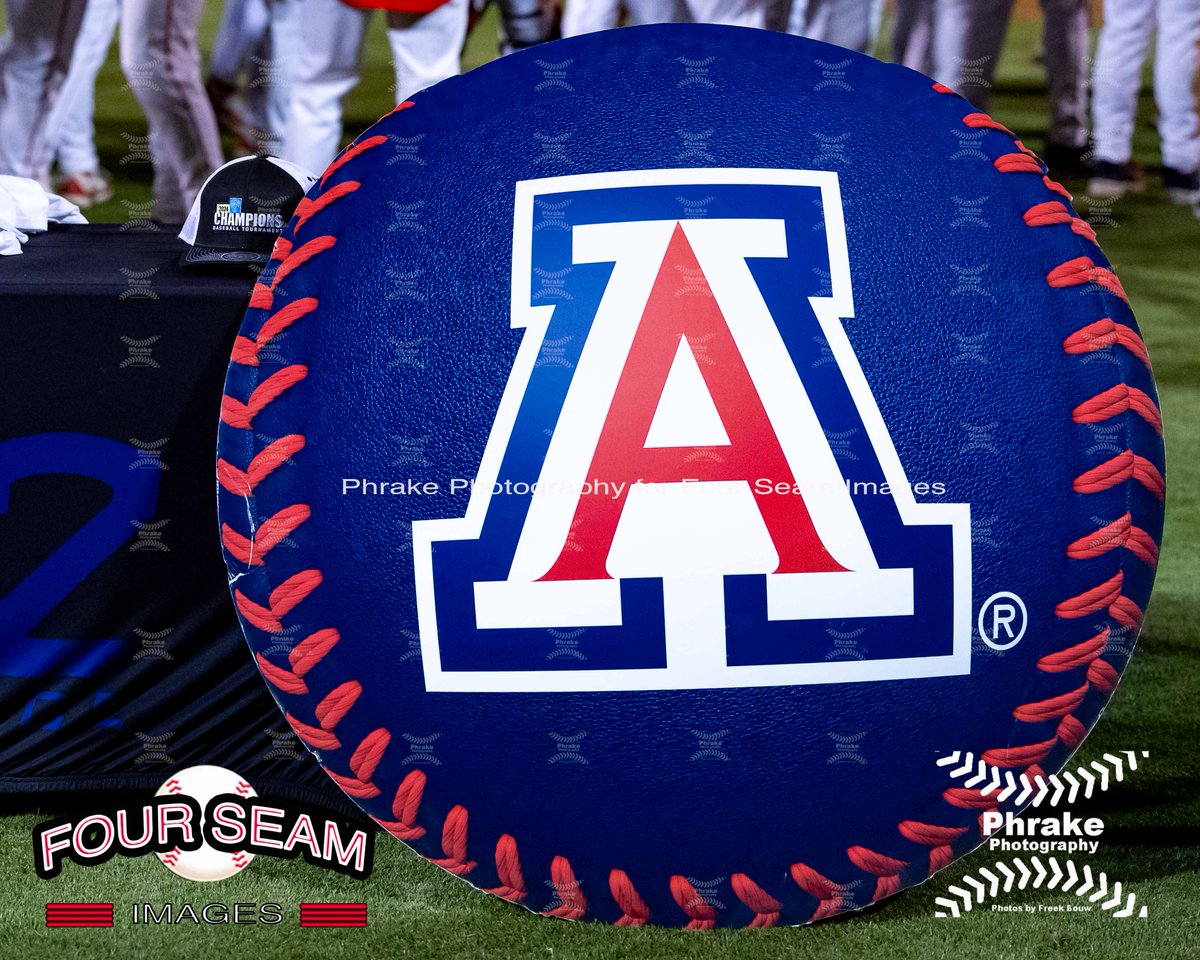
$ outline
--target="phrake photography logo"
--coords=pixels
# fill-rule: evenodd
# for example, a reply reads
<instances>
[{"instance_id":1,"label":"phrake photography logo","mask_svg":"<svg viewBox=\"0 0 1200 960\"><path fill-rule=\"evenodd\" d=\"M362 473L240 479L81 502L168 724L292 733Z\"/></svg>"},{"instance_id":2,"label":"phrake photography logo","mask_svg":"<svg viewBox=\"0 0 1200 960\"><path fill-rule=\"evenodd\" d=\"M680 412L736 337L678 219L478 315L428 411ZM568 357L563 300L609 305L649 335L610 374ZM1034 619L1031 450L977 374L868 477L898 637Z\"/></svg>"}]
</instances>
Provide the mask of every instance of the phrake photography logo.
<instances>
[{"instance_id":1,"label":"phrake photography logo","mask_svg":"<svg viewBox=\"0 0 1200 960\"><path fill-rule=\"evenodd\" d=\"M1034 769L1017 775L959 750L937 760L953 780L963 780L959 792L973 792L983 810L979 817L986 848L1001 859L973 869L946 889L946 895L935 897L935 917L957 919L975 910L1023 914L1073 914L1101 912L1118 919L1147 919L1149 911L1135 893L1083 859L1098 853L1106 825L1101 817L1076 814L1065 806L1088 801L1124 780L1150 752L1126 750L1046 776ZM1033 893L1033 902L1007 902ZM1001 809L1007 801L1011 808L1029 807L1019 814L1013 809Z\"/></svg>"}]
</instances>

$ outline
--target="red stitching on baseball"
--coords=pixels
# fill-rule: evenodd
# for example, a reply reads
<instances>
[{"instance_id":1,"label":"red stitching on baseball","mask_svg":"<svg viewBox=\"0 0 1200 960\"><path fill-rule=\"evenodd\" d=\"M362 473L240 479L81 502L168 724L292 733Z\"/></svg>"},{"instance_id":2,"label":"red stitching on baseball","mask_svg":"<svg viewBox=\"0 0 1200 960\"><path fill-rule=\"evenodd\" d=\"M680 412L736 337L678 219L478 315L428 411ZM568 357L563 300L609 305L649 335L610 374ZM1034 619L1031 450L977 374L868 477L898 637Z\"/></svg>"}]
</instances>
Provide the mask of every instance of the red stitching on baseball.
<instances>
[{"instance_id":1,"label":"red stitching on baseball","mask_svg":"<svg viewBox=\"0 0 1200 960\"><path fill-rule=\"evenodd\" d=\"M486 890L487 892L504 899L516 902L524 899L527 894L516 841L510 834L502 834L497 843L495 853L495 862L500 885Z\"/></svg>"},{"instance_id":2,"label":"red stitching on baseball","mask_svg":"<svg viewBox=\"0 0 1200 960\"><path fill-rule=\"evenodd\" d=\"M740 900L756 914L748 926L754 928L769 928L778 923L783 904L770 895L744 873L735 873L730 878L733 891Z\"/></svg>"},{"instance_id":3,"label":"red stitching on baseball","mask_svg":"<svg viewBox=\"0 0 1200 960\"><path fill-rule=\"evenodd\" d=\"M993 164L1000 173L1035 173L1041 175L1045 172L1039 160L1026 153L1019 152L1004 154L994 160Z\"/></svg>"},{"instance_id":4,"label":"red stitching on baseball","mask_svg":"<svg viewBox=\"0 0 1200 960\"><path fill-rule=\"evenodd\" d=\"M1044 700L1019 706L1012 712L1015 718L1024 722L1036 723L1052 719L1059 719L1070 713L1080 705L1089 688L1086 683L1072 691Z\"/></svg>"},{"instance_id":5,"label":"red stitching on baseball","mask_svg":"<svg viewBox=\"0 0 1200 960\"><path fill-rule=\"evenodd\" d=\"M544 915L558 917L563 919L578 920L585 916L587 908L587 901L567 858L557 854L551 861L551 881L555 889L559 905L549 910L543 911Z\"/></svg>"},{"instance_id":6,"label":"red stitching on baseball","mask_svg":"<svg viewBox=\"0 0 1200 960\"><path fill-rule=\"evenodd\" d=\"M222 524L222 541L227 551L244 564L255 566L264 565L264 556L311 516L311 511L307 504L297 504L285 508L263 521L250 538L242 535L227 524Z\"/></svg>"},{"instance_id":7,"label":"red stitching on baseball","mask_svg":"<svg viewBox=\"0 0 1200 960\"><path fill-rule=\"evenodd\" d=\"M416 818L426 782L426 775L420 769L414 769L407 774L398 788L392 804L393 821L376 820L383 827L400 840L411 840L421 838L426 832L424 828L416 824Z\"/></svg>"},{"instance_id":8,"label":"red stitching on baseball","mask_svg":"<svg viewBox=\"0 0 1200 960\"><path fill-rule=\"evenodd\" d=\"M297 320L316 309L318 302L316 298L308 297L290 302L270 317L263 325L254 340L240 335L236 338L231 354L231 362L244 365L257 366L259 362L258 355L261 349L272 339Z\"/></svg>"},{"instance_id":9,"label":"red stitching on baseball","mask_svg":"<svg viewBox=\"0 0 1200 960\"><path fill-rule=\"evenodd\" d=\"M295 234L308 220L342 197L354 192L360 188L361 183L357 181L342 181L314 198L304 197L297 206L294 213L296 220L293 230Z\"/></svg>"},{"instance_id":10,"label":"red stitching on baseball","mask_svg":"<svg viewBox=\"0 0 1200 960\"><path fill-rule=\"evenodd\" d=\"M909 866L909 862L890 857L861 846L852 846L847 849L847 855L853 863L861 869L876 876L877 881L872 900L877 900L894 894L900 890L900 873L905 867Z\"/></svg>"},{"instance_id":11,"label":"red stitching on baseball","mask_svg":"<svg viewBox=\"0 0 1200 960\"><path fill-rule=\"evenodd\" d=\"M250 429L253 419L270 403L286 390L303 380L308 371L306 366L295 364L283 368L260 383L252 392L248 401L244 403L228 395L222 396L220 420L229 426L242 429Z\"/></svg>"},{"instance_id":12,"label":"red stitching on baseball","mask_svg":"<svg viewBox=\"0 0 1200 960\"><path fill-rule=\"evenodd\" d=\"M1105 661L1097 659L1089 666L1087 674L1089 682L1105 691L1110 691L1114 689L1119 679L1119 675L1113 667Z\"/></svg>"},{"instance_id":13,"label":"red stitching on baseball","mask_svg":"<svg viewBox=\"0 0 1200 960\"><path fill-rule=\"evenodd\" d=\"M710 930L715 927L716 911L710 904L699 895L690 881L681 875L672 875L669 884L671 894L680 908L690 918L684 929L692 930Z\"/></svg>"},{"instance_id":14,"label":"red stitching on baseball","mask_svg":"<svg viewBox=\"0 0 1200 960\"><path fill-rule=\"evenodd\" d=\"M288 712L284 716L298 737L315 750L332 750L341 747L340 740L330 731L304 723Z\"/></svg>"},{"instance_id":15,"label":"red stitching on baseball","mask_svg":"<svg viewBox=\"0 0 1200 960\"><path fill-rule=\"evenodd\" d=\"M900 833L913 842L930 846L929 871L931 875L949 864L953 858L953 842L966 833L968 828L956 826L952 827L928 824L916 821L902 821L898 826Z\"/></svg>"},{"instance_id":16,"label":"red stitching on baseball","mask_svg":"<svg viewBox=\"0 0 1200 960\"><path fill-rule=\"evenodd\" d=\"M249 599L239 589L235 589L235 604L245 619L259 629L269 633L282 633L281 618L310 593L322 582L322 574L316 570L305 570L291 576L271 592L267 605L263 606Z\"/></svg>"},{"instance_id":17,"label":"red stitching on baseball","mask_svg":"<svg viewBox=\"0 0 1200 960\"><path fill-rule=\"evenodd\" d=\"M810 923L836 915L840 910L843 901L842 888L826 877L805 864L797 862L790 867L790 873L794 882L805 892L819 901L818 905L809 919Z\"/></svg>"},{"instance_id":18,"label":"red stitching on baseball","mask_svg":"<svg viewBox=\"0 0 1200 960\"><path fill-rule=\"evenodd\" d=\"M1071 418L1077 423L1097 423L1117 416L1127 411L1134 412L1149 424L1161 435L1162 431L1161 414L1154 400L1142 390L1120 383L1090 398L1073 409Z\"/></svg>"},{"instance_id":19,"label":"red stitching on baseball","mask_svg":"<svg viewBox=\"0 0 1200 960\"><path fill-rule=\"evenodd\" d=\"M387 137L382 135L375 135L353 144L343 151L327 168L321 178L319 185L324 188L325 181L335 172L348 163L368 150L387 142ZM400 106L412 105L410 102Z\"/></svg>"},{"instance_id":20,"label":"red stitching on baseball","mask_svg":"<svg viewBox=\"0 0 1200 960\"><path fill-rule=\"evenodd\" d=\"M382 792L370 780L390 741L390 733L384 728L378 728L363 739L348 762L354 777L349 777L337 773L325 765L325 770L348 795L358 798L373 798Z\"/></svg>"},{"instance_id":21,"label":"red stitching on baseball","mask_svg":"<svg viewBox=\"0 0 1200 960\"><path fill-rule=\"evenodd\" d=\"M294 270L320 253L333 247L336 243L336 237L329 235L325 235L314 238L288 254L275 271L270 284L271 289L275 290L281 282Z\"/></svg>"},{"instance_id":22,"label":"red stitching on baseball","mask_svg":"<svg viewBox=\"0 0 1200 960\"><path fill-rule=\"evenodd\" d=\"M1047 282L1053 287L1068 287L1094 283L1102 287L1128 303L1128 298L1119 280L1111 269L1100 266L1087 256L1080 256L1058 265L1047 274Z\"/></svg>"},{"instance_id":23,"label":"red stitching on baseball","mask_svg":"<svg viewBox=\"0 0 1200 960\"><path fill-rule=\"evenodd\" d=\"M1084 327L1067 337L1063 343L1065 352L1069 354L1083 354L1121 345L1132 353L1150 370L1150 363L1147 350L1141 336L1131 328L1122 324L1118 324L1109 318L1103 318Z\"/></svg>"},{"instance_id":24,"label":"red stitching on baseball","mask_svg":"<svg viewBox=\"0 0 1200 960\"><path fill-rule=\"evenodd\" d=\"M989 810L997 808L999 804L994 795L986 796L976 789L953 787L943 791L943 799L952 805L966 810Z\"/></svg>"},{"instance_id":25,"label":"red stitching on baseball","mask_svg":"<svg viewBox=\"0 0 1200 960\"><path fill-rule=\"evenodd\" d=\"M1039 670L1052 673L1063 672L1087 665L1104 651L1110 636L1110 628L1106 625L1096 636L1066 649L1045 655L1039 660L1037 666Z\"/></svg>"},{"instance_id":26,"label":"red stitching on baseball","mask_svg":"<svg viewBox=\"0 0 1200 960\"><path fill-rule=\"evenodd\" d=\"M1097 557L1115 549L1125 548L1153 568L1157 563L1159 550L1157 544L1148 532L1132 525L1132 515L1127 512L1122 517L1071 543L1067 549L1067 556L1073 559L1089 559Z\"/></svg>"},{"instance_id":27,"label":"red stitching on baseball","mask_svg":"<svg viewBox=\"0 0 1200 960\"><path fill-rule=\"evenodd\" d=\"M442 846L445 856L431 861L457 876L466 876L477 864L467 858L468 810L463 805L456 805L450 810L445 819L442 834Z\"/></svg>"},{"instance_id":28,"label":"red stitching on baseball","mask_svg":"<svg viewBox=\"0 0 1200 960\"><path fill-rule=\"evenodd\" d=\"M1036 227L1067 223L1075 233L1093 242L1098 241L1094 229L1083 219L1071 213L1061 201L1046 201L1028 209L1023 216L1024 221L1027 225Z\"/></svg>"},{"instance_id":29,"label":"red stitching on baseball","mask_svg":"<svg viewBox=\"0 0 1200 960\"><path fill-rule=\"evenodd\" d=\"M1160 472L1149 460L1134 454L1132 450L1126 450L1080 475L1073 483L1073 489L1079 493L1102 492L1129 480L1135 480L1156 496L1161 502L1165 495L1165 482Z\"/></svg>"},{"instance_id":30,"label":"red stitching on baseball","mask_svg":"<svg viewBox=\"0 0 1200 960\"><path fill-rule=\"evenodd\" d=\"M234 495L247 497L253 495L256 487L279 466L300 451L305 446L305 439L302 435L290 434L275 440L253 457L248 468L244 471L222 459L217 460L217 477L222 486Z\"/></svg>"},{"instance_id":31,"label":"red stitching on baseball","mask_svg":"<svg viewBox=\"0 0 1200 960\"><path fill-rule=\"evenodd\" d=\"M612 869L609 876L609 887L612 895L622 912L621 917L614 924L618 926L644 926L650 918L650 910L624 870Z\"/></svg>"},{"instance_id":32,"label":"red stitching on baseball","mask_svg":"<svg viewBox=\"0 0 1200 960\"><path fill-rule=\"evenodd\" d=\"M1123 581L1123 572L1119 571L1101 584L1058 604L1055 609L1056 615L1062 618L1071 619L1081 618L1106 609L1119 597Z\"/></svg>"}]
</instances>

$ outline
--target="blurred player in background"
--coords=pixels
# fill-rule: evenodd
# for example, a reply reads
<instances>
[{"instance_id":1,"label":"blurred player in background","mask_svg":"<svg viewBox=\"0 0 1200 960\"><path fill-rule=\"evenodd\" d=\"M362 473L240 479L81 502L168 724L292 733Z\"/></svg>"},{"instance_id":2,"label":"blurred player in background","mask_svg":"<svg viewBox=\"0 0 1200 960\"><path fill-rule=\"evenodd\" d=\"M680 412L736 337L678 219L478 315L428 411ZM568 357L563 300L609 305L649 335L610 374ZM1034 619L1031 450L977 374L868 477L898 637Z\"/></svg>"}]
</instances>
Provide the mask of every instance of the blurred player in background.
<instances>
[{"instance_id":1,"label":"blurred player in background","mask_svg":"<svg viewBox=\"0 0 1200 960\"><path fill-rule=\"evenodd\" d=\"M558 5L550 0L496 0L501 16L500 39L500 51L502 55L542 43L554 38L558 31L558 23L560 12ZM483 14L490 0L473 0L471 26L472 30L477 18Z\"/></svg>"},{"instance_id":2,"label":"blurred player in background","mask_svg":"<svg viewBox=\"0 0 1200 960\"><path fill-rule=\"evenodd\" d=\"M95 144L95 90L97 76L107 57L120 13L120 0L89 0L74 48L70 67L47 122L45 143L50 153L36 157L36 177L44 183L55 163L59 171L50 181L54 191L79 207L86 208L110 199L113 193L111 178L101 167Z\"/></svg>"},{"instance_id":3,"label":"blurred player in background","mask_svg":"<svg viewBox=\"0 0 1200 960\"><path fill-rule=\"evenodd\" d=\"M363 45L370 16L375 9L387 10L388 34L395 74L395 102L400 102L413 93L460 72L460 56L467 28L468 0L299 0L299 40L292 77L292 88L283 146L283 157L313 172L324 170L342 145L342 99L357 83L363 55Z\"/></svg>"},{"instance_id":4,"label":"blurred player in background","mask_svg":"<svg viewBox=\"0 0 1200 960\"><path fill-rule=\"evenodd\" d=\"M120 60L130 86L147 117L154 174L155 216L161 220L181 222L204 180L222 161L215 121L200 80L200 58L195 36L205 0L121 0ZM3 97L0 106L0 171L44 180L60 133L65 127L67 139L64 167L80 163L98 170L93 149L82 148L86 156L71 157L72 143L79 148L81 135L91 141L87 87L94 83L95 51L84 51L78 74L79 84L61 110L55 111L70 69L87 6L86 0L8 0L9 31L2 56ZM105 194L101 185L84 181L77 184L83 193ZM95 44L102 44L102 20L97 13Z\"/></svg>"},{"instance_id":5,"label":"blurred player in background","mask_svg":"<svg viewBox=\"0 0 1200 960\"><path fill-rule=\"evenodd\" d=\"M964 35L969 16L968 4L973 0L895 0L895 18L893 23L891 45L892 59L922 73L952 88L957 88L962 72Z\"/></svg>"},{"instance_id":6,"label":"blurred player in background","mask_svg":"<svg viewBox=\"0 0 1200 960\"><path fill-rule=\"evenodd\" d=\"M147 118L153 169L153 194L156 219L170 223L183 222L203 182L223 161L215 117L203 87L197 31L205 0L123 0L120 39L121 65L131 88Z\"/></svg>"},{"instance_id":7,"label":"blurred player in background","mask_svg":"<svg viewBox=\"0 0 1200 960\"><path fill-rule=\"evenodd\" d=\"M827 42L866 54L873 50L882 18L883 0L793 0L786 28L789 33Z\"/></svg>"},{"instance_id":8,"label":"blurred player in background","mask_svg":"<svg viewBox=\"0 0 1200 960\"><path fill-rule=\"evenodd\" d=\"M1169 198L1178 203L1195 202L1200 184L1200 137L1194 88L1197 66L1197 46L1200 42L1200 0L1105 0L1103 25L1098 42L1093 79L1094 166L1088 185L1089 194L1099 197L1115 197L1144 189L1143 173L1131 161L1140 77L1152 31L1155 35L1154 92L1159 114L1158 128L1161 139L1162 181Z\"/></svg>"},{"instance_id":9,"label":"blurred player in background","mask_svg":"<svg viewBox=\"0 0 1200 960\"><path fill-rule=\"evenodd\" d=\"M1043 59L1046 72L1049 118L1047 141L1041 156L1058 175L1082 175L1085 171L1083 159L1087 143L1087 57L1089 42L1089 0L1040 0L1043 13ZM984 112L988 111L996 65L1003 47L1015 0L971 0L958 5L958 13L967 15L963 30L962 68L957 82L949 84ZM1118 0L1120 4L1138 0Z\"/></svg>"},{"instance_id":10,"label":"blurred player in background","mask_svg":"<svg viewBox=\"0 0 1200 960\"><path fill-rule=\"evenodd\" d=\"M678 22L686 20L686 9L683 0L565 0L562 23L563 37L569 37L619 27L623 21L631 26L653 23Z\"/></svg>"},{"instance_id":11,"label":"blurred player in background","mask_svg":"<svg viewBox=\"0 0 1200 960\"><path fill-rule=\"evenodd\" d=\"M209 61L209 71L205 87L221 131L233 137L238 154L280 153L286 128L296 55L300 45L299 0L226 0L218 32Z\"/></svg>"},{"instance_id":12,"label":"blurred player in background","mask_svg":"<svg viewBox=\"0 0 1200 960\"><path fill-rule=\"evenodd\" d=\"M756 28L781 27L775 20L784 20L775 13L783 6L778 0L622 0L565 0L562 31L564 37L619 27L623 21L631 26L653 23L676 22L712 23Z\"/></svg>"},{"instance_id":13,"label":"blurred player in background","mask_svg":"<svg viewBox=\"0 0 1200 960\"><path fill-rule=\"evenodd\" d=\"M52 148L47 135L48 122L71 64L75 43L85 14L86 0L7 0L8 27L0 56L0 174L34 178L46 175L39 168Z\"/></svg>"}]
</instances>

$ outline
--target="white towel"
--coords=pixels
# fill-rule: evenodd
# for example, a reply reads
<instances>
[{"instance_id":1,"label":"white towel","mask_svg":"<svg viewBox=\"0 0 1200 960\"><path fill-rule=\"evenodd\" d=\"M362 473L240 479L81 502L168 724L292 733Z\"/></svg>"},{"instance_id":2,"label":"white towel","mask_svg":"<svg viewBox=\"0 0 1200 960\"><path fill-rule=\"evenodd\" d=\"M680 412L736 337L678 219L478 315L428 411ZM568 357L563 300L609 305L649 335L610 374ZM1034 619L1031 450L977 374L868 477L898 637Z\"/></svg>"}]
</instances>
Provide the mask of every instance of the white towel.
<instances>
[{"instance_id":1,"label":"white towel","mask_svg":"<svg viewBox=\"0 0 1200 960\"><path fill-rule=\"evenodd\" d=\"M36 180L0 174L0 256L19 254L30 233L46 231L49 223L88 223L79 208L56 194L48 193Z\"/></svg>"}]
</instances>

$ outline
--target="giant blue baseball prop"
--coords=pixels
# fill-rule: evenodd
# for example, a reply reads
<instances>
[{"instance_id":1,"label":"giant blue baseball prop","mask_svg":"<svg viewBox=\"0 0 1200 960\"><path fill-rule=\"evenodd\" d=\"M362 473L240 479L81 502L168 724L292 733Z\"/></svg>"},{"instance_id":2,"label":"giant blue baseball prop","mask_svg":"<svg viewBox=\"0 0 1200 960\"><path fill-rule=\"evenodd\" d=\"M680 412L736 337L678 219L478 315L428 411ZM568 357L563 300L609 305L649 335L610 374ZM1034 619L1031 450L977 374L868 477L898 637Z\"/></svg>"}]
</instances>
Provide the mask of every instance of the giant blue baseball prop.
<instances>
[{"instance_id":1,"label":"giant blue baseball prop","mask_svg":"<svg viewBox=\"0 0 1200 960\"><path fill-rule=\"evenodd\" d=\"M234 599L259 666L294 728L340 786L389 831L447 870L496 895L558 917L688 926L797 924L861 907L915 883L981 843L980 813L1026 803L1037 775L1059 771L1096 721L1129 658L1152 587L1164 492L1161 423L1147 355L1121 286L1063 189L1009 131L919 74L811 41L741 29L669 25L595 34L512 56L418 94L345 149L296 212L256 290L230 365L220 433L220 516ZM948 762L956 753L981 759L1001 790L967 787Z\"/></svg>"}]
</instances>

